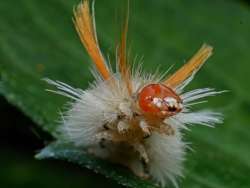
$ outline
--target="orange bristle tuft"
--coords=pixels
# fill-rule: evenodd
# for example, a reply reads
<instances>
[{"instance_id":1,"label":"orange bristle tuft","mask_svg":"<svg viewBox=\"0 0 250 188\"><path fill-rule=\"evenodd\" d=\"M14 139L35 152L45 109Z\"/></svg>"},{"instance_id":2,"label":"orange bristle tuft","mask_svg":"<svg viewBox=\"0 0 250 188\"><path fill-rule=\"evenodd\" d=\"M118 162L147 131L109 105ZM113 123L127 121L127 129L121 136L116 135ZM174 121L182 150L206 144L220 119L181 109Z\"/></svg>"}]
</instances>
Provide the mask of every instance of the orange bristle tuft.
<instances>
[{"instance_id":1,"label":"orange bristle tuft","mask_svg":"<svg viewBox=\"0 0 250 188\"><path fill-rule=\"evenodd\" d=\"M132 92L132 88L131 77L130 68L128 64L127 55L127 48L126 50L127 43L126 45L127 41L128 26L129 18L129 2L128 0L128 5L127 12L125 20L121 37L121 41L118 50L119 48L118 55L118 60L119 68L121 75L122 80L124 81L127 87L128 91L131 96Z\"/></svg>"},{"instance_id":2,"label":"orange bristle tuft","mask_svg":"<svg viewBox=\"0 0 250 188\"><path fill-rule=\"evenodd\" d=\"M199 69L212 54L212 52L213 48L210 46L206 44L203 44L202 46L196 54L182 67L178 70L166 80L163 82L166 86L174 88L176 87L189 77L193 73Z\"/></svg>"},{"instance_id":3,"label":"orange bristle tuft","mask_svg":"<svg viewBox=\"0 0 250 188\"><path fill-rule=\"evenodd\" d=\"M89 0L85 0L81 3L80 3L74 12L74 23L77 31L81 40L81 41L86 49L92 60L96 66L97 69L101 75L105 80L110 78L111 77L110 72L107 67L105 60L100 50L96 34L95 27L95 21L90 13L89 4Z\"/></svg>"}]
</instances>

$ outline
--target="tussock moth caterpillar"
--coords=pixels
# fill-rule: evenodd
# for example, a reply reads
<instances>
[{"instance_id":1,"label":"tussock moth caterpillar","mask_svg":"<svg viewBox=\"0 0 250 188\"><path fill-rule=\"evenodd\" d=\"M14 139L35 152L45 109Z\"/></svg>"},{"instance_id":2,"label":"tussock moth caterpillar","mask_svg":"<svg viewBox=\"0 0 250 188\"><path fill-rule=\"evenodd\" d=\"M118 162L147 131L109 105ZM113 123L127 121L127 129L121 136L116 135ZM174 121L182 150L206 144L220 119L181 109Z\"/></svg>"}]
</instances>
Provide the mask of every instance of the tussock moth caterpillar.
<instances>
[{"instance_id":1,"label":"tussock moth caterpillar","mask_svg":"<svg viewBox=\"0 0 250 188\"><path fill-rule=\"evenodd\" d=\"M195 75L204 63L212 54L212 47L205 43L196 54L182 67L173 74L165 78L157 74L147 74L143 73L140 66L131 67L128 62L126 47L126 42L128 25L127 21L121 36L121 41L116 54L116 64L117 70L112 70L103 55L98 43L95 25L94 7L91 12L88 0L84 0L77 7L74 12L74 24L81 40L96 67L93 73L95 80L93 84L86 90L76 89L62 82L46 79L47 82L57 87L56 93L71 98L73 101L71 107L63 116L63 121L60 127L60 132L64 140L84 148L96 156L121 164L129 168L138 176L145 178L152 178L162 186L172 182L177 188L177 177L182 175L183 161L185 157L185 151L186 145L182 138L182 130L188 128L190 124L197 124L209 126L222 122L221 114L211 111L192 111L191 106L199 103L202 98L216 95L220 93L210 88L203 88L190 91L184 93L184 88L192 81Z\"/></svg>"}]
</instances>

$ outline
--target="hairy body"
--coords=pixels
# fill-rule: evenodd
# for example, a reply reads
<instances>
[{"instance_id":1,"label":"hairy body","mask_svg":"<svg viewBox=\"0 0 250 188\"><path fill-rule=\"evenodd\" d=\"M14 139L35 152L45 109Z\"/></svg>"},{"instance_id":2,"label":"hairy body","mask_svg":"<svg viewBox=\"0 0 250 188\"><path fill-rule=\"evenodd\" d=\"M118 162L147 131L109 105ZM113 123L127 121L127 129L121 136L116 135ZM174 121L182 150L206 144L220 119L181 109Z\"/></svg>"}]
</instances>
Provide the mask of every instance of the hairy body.
<instances>
[{"instance_id":1,"label":"hairy body","mask_svg":"<svg viewBox=\"0 0 250 188\"><path fill-rule=\"evenodd\" d=\"M46 81L51 84L56 86L58 90L54 92L68 97L72 99L69 110L64 113L60 129L60 139L72 143L77 146L82 147L97 156L128 167L137 175L144 178L152 178L163 186L170 182L178 186L176 178L182 175L183 161L185 157L185 151L186 145L182 138L183 130L187 129L190 124L198 124L212 126L217 123L221 123L221 114L210 111L202 111L194 112L191 107L200 102L202 98L215 95L221 93L209 88L196 89L188 92L184 92L184 88L191 82L195 74L212 53L212 47L205 45L181 68L175 73L165 78L157 73L153 74L146 74L142 72L140 66L135 66L132 71L127 61L126 54L126 42L127 22L125 25L117 55L117 70L114 71L108 67L99 47L95 29L95 25L94 16L90 14L89 3L85 0L78 7L75 11L75 24L81 40L91 58L96 66L94 73L95 81L87 90L76 89L64 83L47 79Z\"/></svg>"}]
</instances>

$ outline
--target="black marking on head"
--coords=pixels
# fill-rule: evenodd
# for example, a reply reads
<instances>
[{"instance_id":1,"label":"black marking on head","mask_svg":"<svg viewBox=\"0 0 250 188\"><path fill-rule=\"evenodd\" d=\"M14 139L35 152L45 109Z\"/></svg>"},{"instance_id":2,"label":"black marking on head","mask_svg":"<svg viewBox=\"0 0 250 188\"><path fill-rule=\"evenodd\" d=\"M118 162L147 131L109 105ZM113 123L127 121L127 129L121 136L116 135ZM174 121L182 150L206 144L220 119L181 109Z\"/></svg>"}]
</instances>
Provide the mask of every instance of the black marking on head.
<instances>
[{"instance_id":1,"label":"black marking on head","mask_svg":"<svg viewBox=\"0 0 250 188\"><path fill-rule=\"evenodd\" d=\"M174 105L173 107L168 107L168 111L173 112L177 111L177 109Z\"/></svg>"}]
</instances>

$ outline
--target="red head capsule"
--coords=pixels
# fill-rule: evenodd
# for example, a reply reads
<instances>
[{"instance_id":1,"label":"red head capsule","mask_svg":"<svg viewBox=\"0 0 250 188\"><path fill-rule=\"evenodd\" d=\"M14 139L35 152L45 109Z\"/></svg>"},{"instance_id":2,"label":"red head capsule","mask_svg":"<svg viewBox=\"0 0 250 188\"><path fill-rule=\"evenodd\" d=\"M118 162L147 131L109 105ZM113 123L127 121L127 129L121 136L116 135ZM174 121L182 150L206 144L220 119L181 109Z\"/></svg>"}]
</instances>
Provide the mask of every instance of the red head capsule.
<instances>
[{"instance_id":1,"label":"red head capsule","mask_svg":"<svg viewBox=\"0 0 250 188\"><path fill-rule=\"evenodd\" d=\"M180 97L170 88L162 84L151 84L146 86L140 91L140 92L138 96L138 102L139 106L142 111L143 112L149 114L149 115L165 117L174 115L182 110L182 101Z\"/></svg>"}]
</instances>

